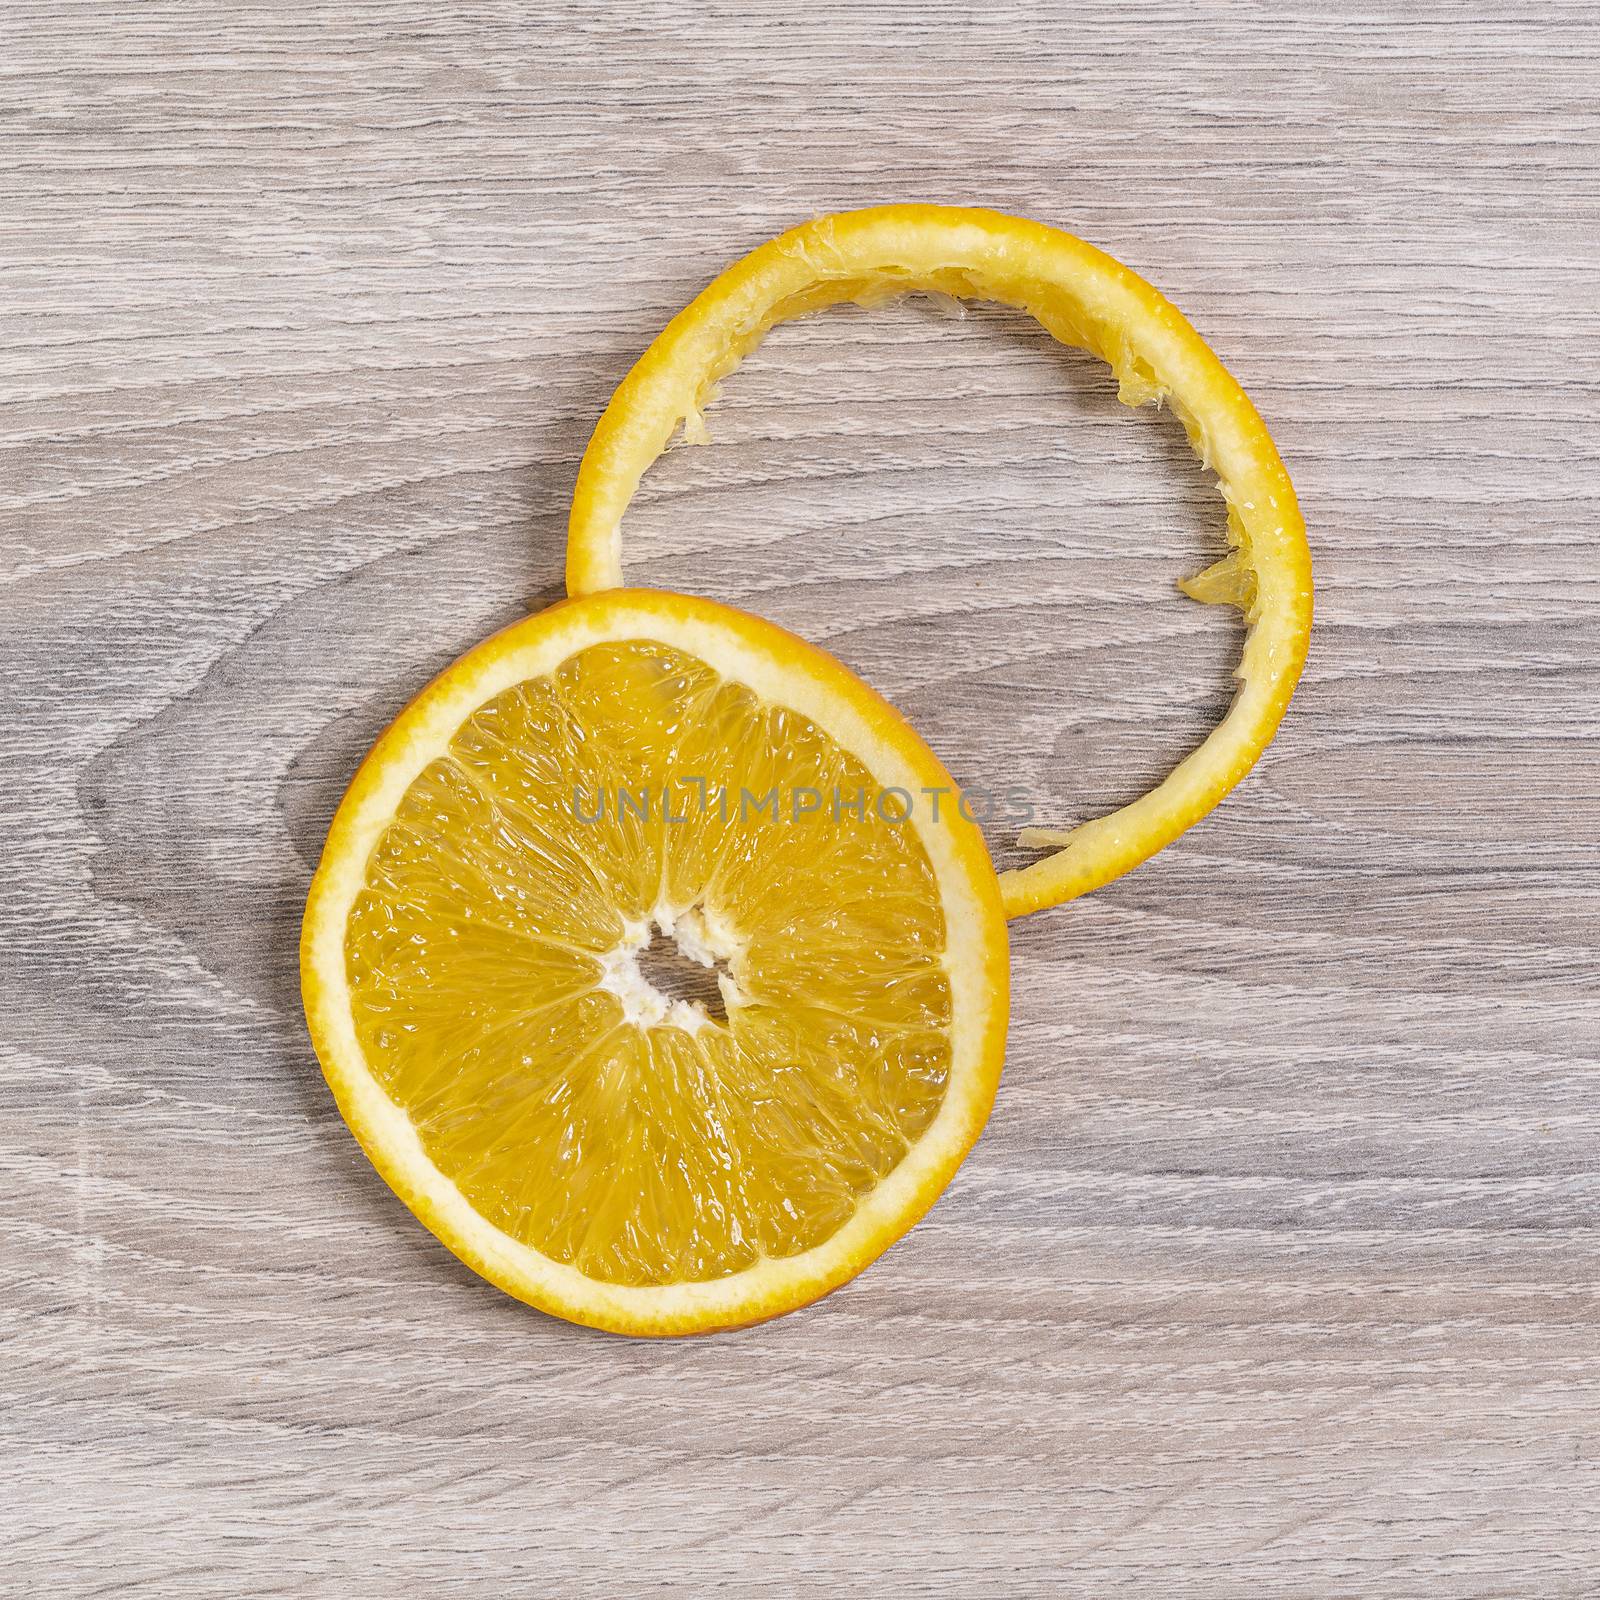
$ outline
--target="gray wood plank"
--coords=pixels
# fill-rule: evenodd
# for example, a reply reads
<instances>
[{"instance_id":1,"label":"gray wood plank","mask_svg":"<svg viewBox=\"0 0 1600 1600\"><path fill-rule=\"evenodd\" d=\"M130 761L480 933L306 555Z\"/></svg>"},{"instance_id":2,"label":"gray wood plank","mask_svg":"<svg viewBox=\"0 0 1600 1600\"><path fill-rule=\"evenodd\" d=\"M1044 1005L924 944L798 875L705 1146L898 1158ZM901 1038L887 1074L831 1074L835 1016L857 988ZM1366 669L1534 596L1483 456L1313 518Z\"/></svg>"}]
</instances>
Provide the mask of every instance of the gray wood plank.
<instances>
[{"instance_id":1,"label":"gray wood plank","mask_svg":"<svg viewBox=\"0 0 1600 1600\"><path fill-rule=\"evenodd\" d=\"M0 1583L27 1592L347 1596L431 1592L1000 1596L1592 1596L1600 1529L1600 710L1600 457L1600 6L1475 0L1110 5L429 4L9 3L0 14L0 583L4 583L0 1295ZM303 1035L294 965L299 913L328 817L359 755L418 684L492 628L559 594L564 509L583 442L612 387L661 322L736 253L807 214L910 197L986 203L1060 223L1128 260L1176 299L1252 392L1284 449L1311 522L1320 591L1312 661L1284 732L1248 784L1173 849L1087 901L1015 925L1016 1002L1006 1080L991 1128L934 1214L863 1277L811 1310L739 1335L661 1347L585 1333L518 1307L457 1265L384 1190L337 1119ZM630 576L739 602L828 645L901 705L961 779L1003 774L1052 822L1130 798L1202 734L1226 701L1234 631L1171 589L1217 549L1218 502L1169 420L1121 411L1102 372L1006 312L952 319L916 302L781 328L724 391L707 448L674 450L649 477L627 529Z\"/></svg>"}]
</instances>

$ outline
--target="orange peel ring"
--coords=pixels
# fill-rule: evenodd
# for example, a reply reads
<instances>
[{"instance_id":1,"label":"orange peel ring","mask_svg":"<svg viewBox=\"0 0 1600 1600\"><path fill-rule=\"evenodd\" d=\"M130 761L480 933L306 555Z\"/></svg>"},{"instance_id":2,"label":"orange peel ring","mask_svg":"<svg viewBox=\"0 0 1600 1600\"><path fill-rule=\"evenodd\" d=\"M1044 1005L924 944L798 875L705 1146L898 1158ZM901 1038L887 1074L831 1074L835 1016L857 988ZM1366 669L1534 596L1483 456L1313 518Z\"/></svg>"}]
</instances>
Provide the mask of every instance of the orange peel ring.
<instances>
[{"instance_id":1,"label":"orange peel ring","mask_svg":"<svg viewBox=\"0 0 1600 1600\"><path fill-rule=\"evenodd\" d=\"M574 597L622 586L620 523L647 467L662 454L680 424L695 429L717 386L775 324L845 301L873 303L901 293L926 291L1005 304L1026 311L1059 341L1098 355L1113 368L1124 404L1164 403L1177 414L1202 462L1215 473L1227 507L1228 554L1180 587L1195 600L1238 606L1247 623L1234 700L1220 724L1152 790L1114 811L1066 830L1025 828L1020 843L1052 852L1035 863L998 874L1007 917L1059 904L1111 881L1153 855L1210 811L1248 772L1277 730L1305 660L1312 614L1311 562L1296 497L1277 449L1249 398L1179 311L1139 275L1078 238L1042 224L986 210L898 204L816 219L765 243L729 267L663 329L619 386L594 430L578 474L569 526L566 587Z\"/></svg>"}]
</instances>

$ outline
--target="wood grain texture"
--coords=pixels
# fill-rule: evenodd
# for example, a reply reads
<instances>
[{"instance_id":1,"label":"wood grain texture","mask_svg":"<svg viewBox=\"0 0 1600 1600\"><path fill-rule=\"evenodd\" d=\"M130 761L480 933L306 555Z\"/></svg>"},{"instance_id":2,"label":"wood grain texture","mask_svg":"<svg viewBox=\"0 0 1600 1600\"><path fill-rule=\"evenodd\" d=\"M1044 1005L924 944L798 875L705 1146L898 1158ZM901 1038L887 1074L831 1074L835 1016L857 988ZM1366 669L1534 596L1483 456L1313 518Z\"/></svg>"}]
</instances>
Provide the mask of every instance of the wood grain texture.
<instances>
[{"instance_id":1,"label":"wood grain texture","mask_svg":"<svg viewBox=\"0 0 1600 1600\"><path fill-rule=\"evenodd\" d=\"M0 581L4 582L0 1298L0 1590L88 1595L548 1595L1571 1597L1600 1594L1600 577L1600 6L1504 0L1083 5L437 4L10 0L0 12ZM417 685L489 630L558 593L564 509L588 427L649 335L728 258L806 214L905 197L988 203L1066 225L1136 265L1180 303L1254 395L1281 442L1312 524L1320 607L1309 672L1279 740L1248 784L1175 848L1090 900L1015 925L1016 999L1007 1077L991 1128L934 1215L865 1276L814 1309L745 1334L663 1347L584 1333L517 1307L458 1267L384 1190L337 1119L305 1040L296 993L296 923L327 819L359 754ZM1217 716L1237 637L1170 587L1218 548L1218 503L1169 420L1119 411L1104 374L1010 314L949 319L916 303L782 328L725 391L709 446L665 459L629 520L630 575L743 603L831 647L899 703L963 780L1004 772L1052 822L1130 797Z\"/></svg>"}]
</instances>

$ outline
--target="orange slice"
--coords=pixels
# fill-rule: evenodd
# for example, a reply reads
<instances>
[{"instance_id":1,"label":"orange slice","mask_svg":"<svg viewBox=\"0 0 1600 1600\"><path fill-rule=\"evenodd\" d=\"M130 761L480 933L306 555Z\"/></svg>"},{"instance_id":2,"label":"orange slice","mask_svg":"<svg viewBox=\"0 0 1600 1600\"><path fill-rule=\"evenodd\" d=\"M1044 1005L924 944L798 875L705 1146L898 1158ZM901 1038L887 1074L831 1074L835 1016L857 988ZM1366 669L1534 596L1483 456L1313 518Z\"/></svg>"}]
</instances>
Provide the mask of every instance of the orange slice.
<instances>
[{"instance_id":1,"label":"orange slice","mask_svg":"<svg viewBox=\"0 0 1600 1600\"><path fill-rule=\"evenodd\" d=\"M1280 723L1305 660L1312 610L1311 562L1296 497L1273 441L1247 396L1177 309L1130 269L1071 235L1041 224L985 210L901 204L821 218L781 235L732 265L665 328L620 385L595 430L580 468L570 520L567 583L571 595L591 594L622 585L620 522L641 478L681 426L694 437L717 385L775 324L845 300L866 303L917 290L1007 304L1025 310L1062 342L1088 350L1111 364L1126 404L1160 403L1175 411L1226 500L1228 554L1181 588L1194 599L1237 606L1248 621L1236 696L1221 724L1152 791L1114 812L1069 829L1026 828L1020 842L1053 853L999 877L1008 917L1057 904L1105 884L1145 860L1214 808L1251 768Z\"/></svg>"},{"instance_id":2,"label":"orange slice","mask_svg":"<svg viewBox=\"0 0 1600 1600\"><path fill-rule=\"evenodd\" d=\"M394 1191L455 1254L511 1295L575 1321L634 1334L680 1334L759 1321L814 1299L857 1273L916 1221L942 1190L986 1121L1002 1067L1009 959L998 886L980 834L951 799L952 781L907 723L838 661L773 626L709 601L635 589L566 602L511 627L465 655L424 691L374 745L337 812L309 896L302 943L303 990L312 1039L345 1119ZM696 996L665 992L652 959L670 945L705 978Z\"/></svg>"}]
</instances>

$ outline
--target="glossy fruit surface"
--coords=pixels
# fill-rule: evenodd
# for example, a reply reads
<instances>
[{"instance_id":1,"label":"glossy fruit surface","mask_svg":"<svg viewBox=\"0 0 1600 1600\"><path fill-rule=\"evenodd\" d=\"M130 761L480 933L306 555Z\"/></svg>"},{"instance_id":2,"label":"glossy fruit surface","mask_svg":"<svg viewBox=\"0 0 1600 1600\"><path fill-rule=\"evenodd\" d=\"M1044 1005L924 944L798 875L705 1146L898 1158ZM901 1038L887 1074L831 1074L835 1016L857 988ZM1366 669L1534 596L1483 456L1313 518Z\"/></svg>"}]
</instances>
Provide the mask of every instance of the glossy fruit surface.
<instances>
[{"instance_id":1,"label":"glossy fruit surface","mask_svg":"<svg viewBox=\"0 0 1600 1600\"><path fill-rule=\"evenodd\" d=\"M681 1333L758 1321L815 1298L867 1266L932 1203L983 1126L1004 1052L1009 957L997 883L978 829L947 801L951 781L905 721L837 661L777 628L712 602L639 589L565 603L507 629L452 665L379 738L338 811L310 895L301 950L312 1038L346 1120L394 1190L457 1255L510 1293L570 1319L630 1333ZM650 976L671 953L704 979L692 998L665 993Z\"/></svg>"}]
</instances>

